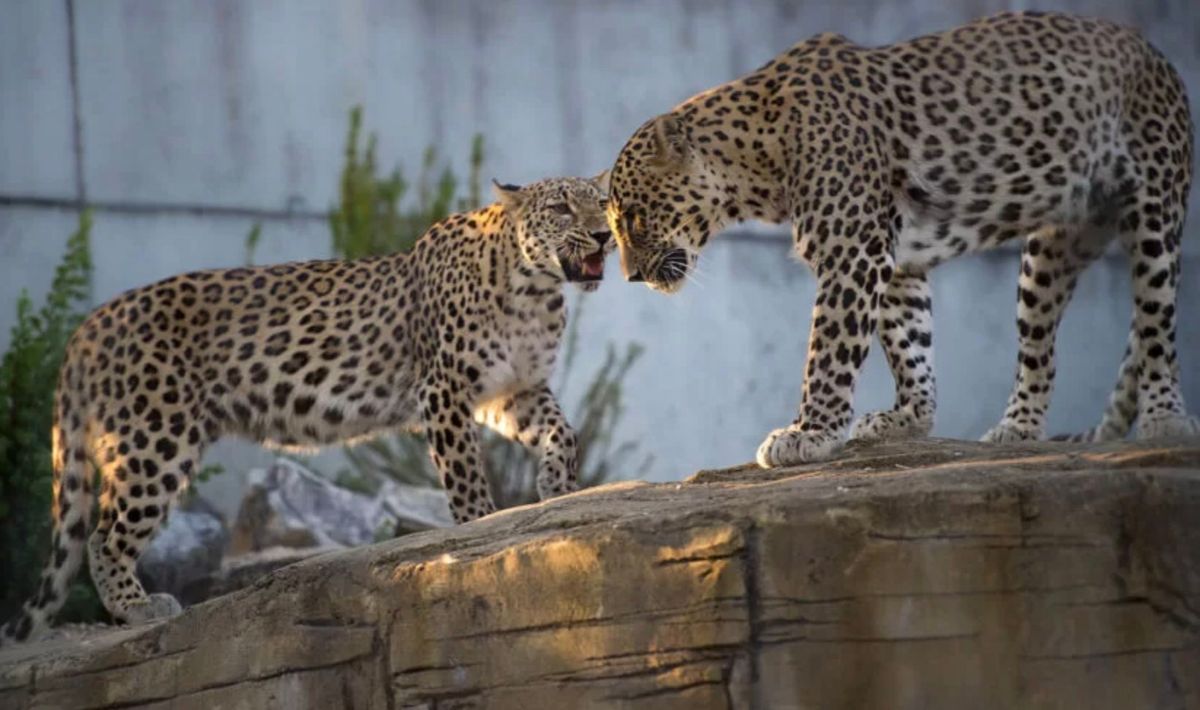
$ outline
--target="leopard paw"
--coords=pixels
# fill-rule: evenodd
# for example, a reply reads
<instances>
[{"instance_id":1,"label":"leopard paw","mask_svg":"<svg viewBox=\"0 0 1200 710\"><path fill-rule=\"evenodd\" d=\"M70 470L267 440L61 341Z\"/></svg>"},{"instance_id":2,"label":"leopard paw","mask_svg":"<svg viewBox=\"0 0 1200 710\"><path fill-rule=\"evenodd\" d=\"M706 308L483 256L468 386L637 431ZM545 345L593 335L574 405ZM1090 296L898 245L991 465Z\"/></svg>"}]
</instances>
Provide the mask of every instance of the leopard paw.
<instances>
[{"instance_id":1,"label":"leopard paw","mask_svg":"<svg viewBox=\"0 0 1200 710\"><path fill-rule=\"evenodd\" d=\"M575 492L579 490L579 485L577 480L560 477L545 477L539 476L537 483L538 500L542 501Z\"/></svg>"},{"instance_id":2,"label":"leopard paw","mask_svg":"<svg viewBox=\"0 0 1200 710\"><path fill-rule=\"evenodd\" d=\"M126 623L132 624L143 623L177 616L182 612L182 608L178 601L169 594L161 593L149 594L145 599L130 603L122 615Z\"/></svg>"},{"instance_id":3,"label":"leopard paw","mask_svg":"<svg viewBox=\"0 0 1200 710\"><path fill-rule=\"evenodd\" d=\"M851 430L850 439L869 441L898 440L927 437L932 429L932 420L919 418L911 411L901 409L867 413L857 420Z\"/></svg>"},{"instance_id":4,"label":"leopard paw","mask_svg":"<svg viewBox=\"0 0 1200 710\"><path fill-rule=\"evenodd\" d=\"M793 465L824 460L833 456L844 444L842 437L822 432L802 432L798 424L772 431L758 448L756 460L760 467L765 468Z\"/></svg>"},{"instance_id":5,"label":"leopard paw","mask_svg":"<svg viewBox=\"0 0 1200 710\"><path fill-rule=\"evenodd\" d=\"M990 430L981 438L981 442L994 443L1010 443L1036 441L1043 439L1043 434L1041 430L1032 426L1003 421Z\"/></svg>"}]
</instances>

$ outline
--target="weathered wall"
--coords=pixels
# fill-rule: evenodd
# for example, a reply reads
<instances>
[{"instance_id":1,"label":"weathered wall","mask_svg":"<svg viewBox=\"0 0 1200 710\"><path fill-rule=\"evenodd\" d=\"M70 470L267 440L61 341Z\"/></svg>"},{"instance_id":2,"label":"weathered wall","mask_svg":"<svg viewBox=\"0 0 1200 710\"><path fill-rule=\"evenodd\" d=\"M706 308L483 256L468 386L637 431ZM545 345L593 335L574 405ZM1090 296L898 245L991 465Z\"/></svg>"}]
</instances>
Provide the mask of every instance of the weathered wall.
<instances>
[{"instance_id":1,"label":"weathered wall","mask_svg":"<svg viewBox=\"0 0 1200 710\"><path fill-rule=\"evenodd\" d=\"M323 212L333 200L349 106L364 103L369 127L379 132L382 163L414 165L426 145L437 144L461 167L474 131L489 138L487 173L514 182L560 173L592 173L608 165L627 136L642 121L701 89L748 71L791 43L819 31L837 30L864 44L890 42L1025 2L847 0L838 3L747 0L564 2L548 0L385 2L4 2L0 17L0 346L7 341L15 296L23 287L41 293L74 221L73 206L82 198L96 205L97 300L179 270L241 263L244 236L256 219L266 224L259 260L313 258L329 253ZM813 284L805 269L789 261L780 231L754 239L744 230L718 241L703 258L700 284L672 300L613 280L588 300L581 373L591 372L608 340L643 342L648 352L631 376L624 436L639 439L658 460L652 475L748 459L765 431L790 419L797 401ZM934 273L941 406L936 431L947 436L978 436L1001 414L1015 363L1015 257L1002 253L966 258ZM1064 326L1053 430L1082 428L1098 418L1123 348L1130 305L1124 260L1109 257L1087 274ZM1200 7L1192 0L1051 0L1038 7L1071 9L1136 24L1180 67L1200 115ZM1193 408L1200 407L1200 311L1200 263L1194 219L1189 230L1181 327L1185 383ZM860 408L890 404L890 379L876 351L861 386ZM239 465L261 457L246 447L221 445L215 457Z\"/></svg>"}]
</instances>

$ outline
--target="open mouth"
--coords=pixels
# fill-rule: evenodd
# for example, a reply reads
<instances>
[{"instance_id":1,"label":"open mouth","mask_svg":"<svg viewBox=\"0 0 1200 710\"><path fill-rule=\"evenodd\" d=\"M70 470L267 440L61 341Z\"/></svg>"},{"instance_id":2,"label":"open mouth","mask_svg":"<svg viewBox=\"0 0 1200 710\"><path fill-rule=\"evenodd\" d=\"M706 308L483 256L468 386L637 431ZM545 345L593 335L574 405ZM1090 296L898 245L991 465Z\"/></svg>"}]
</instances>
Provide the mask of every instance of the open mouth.
<instances>
[{"instance_id":1,"label":"open mouth","mask_svg":"<svg viewBox=\"0 0 1200 710\"><path fill-rule=\"evenodd\" d=\"M604 265L604 254L600 251L586 256L581 259L569 257L560 258L566 280L574 282L596 282L603 279Z\"/></svg>"}]
</instances>

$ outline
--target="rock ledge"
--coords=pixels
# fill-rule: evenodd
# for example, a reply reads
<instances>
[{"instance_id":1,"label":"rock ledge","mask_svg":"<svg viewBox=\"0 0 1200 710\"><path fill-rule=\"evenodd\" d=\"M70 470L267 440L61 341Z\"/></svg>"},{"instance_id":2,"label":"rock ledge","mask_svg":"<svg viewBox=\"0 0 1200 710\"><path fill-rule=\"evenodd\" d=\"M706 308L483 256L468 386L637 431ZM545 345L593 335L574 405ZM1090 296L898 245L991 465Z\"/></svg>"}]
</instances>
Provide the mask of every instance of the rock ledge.
<instances>
[{"instance_id":1,"label":"rock ledge","mask_svg":"<svg viewBox=\"0 0 1200 710\"><path fill-rule=\"evenodd\" d=\"M473 524L316 557L283 569L250 588L198 605L170 622L12 648L0 652L0 707L325 708L564 708L609 705L631 708L944 707L1200 707L1200 441L1090 446L1047 444L997 447L937 440L869 448L853 446L835 463L768 471L748 467L702 472L681 484L622 483L597 488L544 504L506 511Z\"/></svg>"}]
</instances>

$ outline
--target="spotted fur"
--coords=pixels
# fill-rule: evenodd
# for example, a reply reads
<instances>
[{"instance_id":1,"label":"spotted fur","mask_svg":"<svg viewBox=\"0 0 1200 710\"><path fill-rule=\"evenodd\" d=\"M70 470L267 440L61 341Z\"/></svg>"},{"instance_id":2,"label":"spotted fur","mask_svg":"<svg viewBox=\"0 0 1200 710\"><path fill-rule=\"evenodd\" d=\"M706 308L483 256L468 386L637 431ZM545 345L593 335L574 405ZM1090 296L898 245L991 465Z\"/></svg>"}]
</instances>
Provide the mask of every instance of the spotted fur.
<instances>
[{"instance_id":1,"label":"spotted fur","mask_svg":"<svg viewBox=\"0 0 1200 710\"><path fill-rule=\"evenodd\" d=\"M985 441L1041 439L1053 381L1055 331L1079 274L1117 234L1131 259L1135 300L1130 345L1110 408L1091 438L1123 437L1137 418L1139 438L1194 433L1199 427L1185 412L1175 346L1175 315L1182 229L1192 174L1192 127L1184 86L1167 59L1135 32L1111 23L1059 14L1007 13L899 44L867 49L830 33L801 42L747 76L701 93L640 127L624 146L613 168L609 214L626 276L669 294L680 289L709 237L727 224L748 218L793 224L795 254L812 268L818 280L800 410L793 424L770 433L756 455L762 467L825 459L841 446L851 422L854 385L873 335L878 335L897 383L894 408L862 416L849 435L863 440L923 436L931 429L935 408L929 268L958 255L1020 239L1022 250L1018 295L1019 352L1016 381L1004 415Z\"/></svg>"},{"instance_id":2,"label":"spotted fur","mask_svg":"<svg viewBox=\"0 0 1200 710\"><path fill-rule=\"evenodd\" d=\"M563 281L573 280L594 289L612 245L604 214L604 175L595 179L550 179L525 187L497 186L498 204L451 217L431 227L409 253L347 261L322 261L189 273L128 292L94 311L71 338L60 374L53 430L53 550L38 593L3 630L4 638L23 640L37 633L59 608L86 551L93 580L108 611L119 621L134 622L176 614L180 607L170 595L147 595L135 574L137 558L162 524L174 500L189 485L207 445L228 434L283 448L322 446L406 428L423 430L457 522L466 522L496 510L481 463L476 421L520 442L539 456L537 491L543 499L576 489L576 439L548 385L565 319ZM99 522L89 535L94 465L100 471Z\"/></svg>"}]
</instances>

